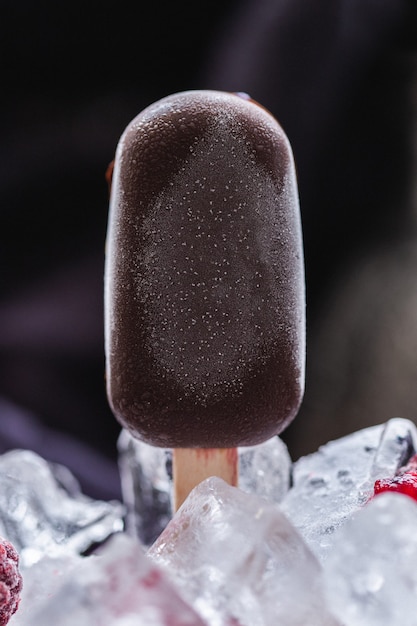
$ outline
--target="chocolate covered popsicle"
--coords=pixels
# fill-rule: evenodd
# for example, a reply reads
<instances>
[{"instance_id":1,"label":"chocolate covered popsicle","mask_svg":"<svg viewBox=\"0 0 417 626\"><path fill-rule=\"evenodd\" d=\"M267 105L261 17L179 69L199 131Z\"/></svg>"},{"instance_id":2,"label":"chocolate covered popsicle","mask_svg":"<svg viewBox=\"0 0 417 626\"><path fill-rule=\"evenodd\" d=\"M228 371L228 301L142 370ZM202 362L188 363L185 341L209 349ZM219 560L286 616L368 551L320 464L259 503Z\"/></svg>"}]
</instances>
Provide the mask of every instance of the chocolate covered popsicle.
<instances>
[{"instance_id":1,"label":"chocolate covered popsicle","mask_svg":"<svg viewBox=\"0 0 417 626\"><path fill-rule=\"evenodd\" d=\"M156 446L178 448L230 448L258 444L281 432L297 414L303 393L305 350L305 297L302 237L295 169L290 144L280 125L265 109L243 95L212 91L188 91L166 97L143 110L126 128L117 147L112 182L106 252L105 289L105 335L107 392L111 408L121 424L139 439Z\"/></svg>"}]
</instances>

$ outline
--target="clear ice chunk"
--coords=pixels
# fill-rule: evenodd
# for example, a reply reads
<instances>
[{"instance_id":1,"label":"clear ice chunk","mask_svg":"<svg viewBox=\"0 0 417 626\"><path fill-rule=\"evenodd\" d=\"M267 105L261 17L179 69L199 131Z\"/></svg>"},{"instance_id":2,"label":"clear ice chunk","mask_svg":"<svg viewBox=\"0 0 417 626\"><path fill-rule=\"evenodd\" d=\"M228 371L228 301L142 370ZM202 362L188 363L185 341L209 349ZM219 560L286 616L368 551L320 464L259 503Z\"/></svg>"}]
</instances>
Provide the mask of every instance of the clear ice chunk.
<instances>
[{"instance_id":1,"label":"clear ice chunk","mask_svg":"<svg viewBox=\"0 0 417 626\"><path fill-rule=\"evenodd\" d=\"M21 594L21 601L17 612L10 622L10 626L32 626L34 616L46 608L59 591L64 581L72 576L77 576L79 569L83 567L85 558L73 551L69 550L64 555L64 551L58 556L51 557L47 555L39 556L38 560L29 564L21 563L20 569L23 579L23 588ZM45 626L53 623L45 621ZM62 622L56 620L57 626Z\"/></svg>"},{"instance_id":2,"label":"clear ice chunk","mask_svg":"<svg viewBox=\"0 0 417 626\"><path fill-rule=\"evenodd\" d=\"M337 623L325 607L319 564L298 533L276 506L267 503L264 499L229 486L219 478L212 477L204 481L194 489L161 535L149 550L148 555L156 564L164 568L188 601L211 626L271 626L277 624L288 626L329 626Z\"/></svg>"},{"instance_id":3,"label":"clear ice chunk","mask_svg":"<svg viewBox=\"0 0 417 626\"><path fill-rule=\"evenodd\" d=\"M311 549L321 561L325 559L333 544L335 532L343 525L348 518L366 502L372 492L375 479L393 477L397 470L410 458L417 448L417 428L410 420L394 418L384 424L367 428L326 444L316 452L300 459L293 465L293 485L282 502L280 507L304 538Z\"/></svg>"},{"instance_id":4,"label":"clear ice chunk","mask_svg":"<svg viewBox=\"0 0 417 626\"><path fill-rule=\"evenodd\" d=\"M52 465L33 452L25 450L12 450L0 456L0 534L12 542L19 552L22 565L33 563L46 554L51 556L70 551L81 553L106 539L113 533L122 530L123 524L124 507L117 501L108 502L94 500L82 494L75 478L64 466Z\"/></svg>"},{"instance_id":5,"label":"clear ice chunk","mask_svg":"<svg viewBox=\"0 0 417 626\"><path fill-rule=\"evenodd\" d=\"M118 440L118 458L123 501L126 507L126 529L129 534L138 538L142 543L149 545L155 540L167 525L172 515L171 494L172 466L172 459L171 450L151 446L133 438L127 431L123 429Z\"/></svg>"},{"instance_id":6,"label":"clear ice chunk","mask_svg":"<svg viewBox=\"0 0 417 626\"><path fill-rule=\"evenodd\" d=\"M256 495L267 500L271 503L280 503L288 491L290 486L292 462L286 444L278 437L274 437L259 445L239 448L239 487L242 491Z\"/></svg>"},{"instance_id":7,"label":"clear ice chunk","mask_svg":"<svg viewBox=\"0 0 417 626\"><path fill-rule=\"evenodd\" d=\"M126 526L129 533L136 537L147 546L154 542L172 517L172 459L171 449L159 448L144 443L132 437L126 430L122 430L118 440L119 462L123 499L127 507ZM289 489L292 462L285 444L279 437L274 437L261 445L238 448L239 464L239 488L246 492L254 493L272 502L280 502Z\"/></svg>"},{"instance_id":8,"label":"clear ice chunk","mask_svg":"<svg viewBox=\"0 0 417 626\"><path fill-rule=\"evenodd\" d=\"M395 493L383 493L374 498L352 517L346 524L335 539L332 551L329 555L324 567L325 572L324 577L328 601L334 613L348 626L394 626L417 623L417 503L407 496Z\"/></svg>"},{"instance_id":9,"label":"clear ice chunk","mask_svg":"<svg viewBox=\"0 0 417 626\"><path fill-rule=\"evenodd\" d=\"M123 533L112 536L100 549L98 553L87 557L74 556L52 559L47 556L24 572L24 589L20 608L13 621L13 626L44 626L48 625L67 626L163 626L204 626L204 622L191 607L184 602L162 571L158 568L144 555L142 547L133 539ZM49 582L49 591L42 583L46 578Z\"/></svg>"}]
</instances>

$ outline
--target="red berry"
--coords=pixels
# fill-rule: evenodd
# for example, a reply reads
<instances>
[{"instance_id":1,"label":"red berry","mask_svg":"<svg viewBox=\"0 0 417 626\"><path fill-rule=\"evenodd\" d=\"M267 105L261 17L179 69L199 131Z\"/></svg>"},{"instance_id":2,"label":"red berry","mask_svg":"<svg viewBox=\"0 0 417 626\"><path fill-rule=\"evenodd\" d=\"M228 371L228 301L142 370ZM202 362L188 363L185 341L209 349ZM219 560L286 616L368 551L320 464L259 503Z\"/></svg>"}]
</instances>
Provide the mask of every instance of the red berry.
<instances>
[{"instance_id":1,"label":"red berry","mask_svg":"<svg viewBox=\"0 0 417 626\"><path fill-rule=\"evenodd\" d=\"M22 587L22 577L18 569L19 561L19 557L17 552L11 543L0 537L0 626L4 626L8 623L11 616L17 611L20 601L20 594Z\"/></svg>"},{"instance_id":2,"label":"red berry","mask_svg":"<svg viewBox=\"0 0 417 626\"><path fill-rule=\"evenodd\" d=\"M380 479L375 482L374 489L374 496L387 491L401 493L407 495L417 501L417 455L414 455L409 461L406 466L402 467L398 472L397 475L390 479Z\"/></svg>"}]
</instances>

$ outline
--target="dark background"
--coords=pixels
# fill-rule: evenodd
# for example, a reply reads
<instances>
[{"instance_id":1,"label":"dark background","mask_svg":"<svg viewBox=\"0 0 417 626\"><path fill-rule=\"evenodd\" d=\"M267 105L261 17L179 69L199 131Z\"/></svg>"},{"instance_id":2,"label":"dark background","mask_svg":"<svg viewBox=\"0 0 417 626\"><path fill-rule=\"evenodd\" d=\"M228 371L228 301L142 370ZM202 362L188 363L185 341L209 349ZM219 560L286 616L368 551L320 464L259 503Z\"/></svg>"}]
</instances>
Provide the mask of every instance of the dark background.
<instances>
[{"instance_id":1,"label":"dark background","mask_svg":"<svg viewBox=\"0 0 417 626\"><path fill-rule=\"evenodd\" d=\"M219 0L207 2L109 3L0 2L1 101L0 130L0 451L16 446L32 448L51 460L65 463L76 473L86 491L96 497L117 497L116 439L120 428L110 412L105 395L102 304L104 249L108 202L105 172L124 126L146 105L173 92L196 87L248 92L277 116L291 140L297 165L305 244L308 314L308 360L305 401L297 419L283 436L295 458L331 438L395 416L417 418L417 264L415 183L417 18L414 0Z\"/></svg>"}]
</instances>

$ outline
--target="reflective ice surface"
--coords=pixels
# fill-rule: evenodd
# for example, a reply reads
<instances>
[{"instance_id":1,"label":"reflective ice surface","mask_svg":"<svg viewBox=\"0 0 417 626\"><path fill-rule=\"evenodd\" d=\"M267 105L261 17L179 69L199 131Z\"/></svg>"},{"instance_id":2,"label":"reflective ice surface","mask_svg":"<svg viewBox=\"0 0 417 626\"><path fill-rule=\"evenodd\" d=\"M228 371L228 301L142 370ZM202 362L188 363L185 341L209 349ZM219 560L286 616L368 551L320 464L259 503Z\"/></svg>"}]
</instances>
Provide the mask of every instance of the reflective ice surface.
<instances>
[{"instance_id":1,"label":"reflective ice surface","mask_svg":"<svg viewBox=\"0 0 417 626\"><path fill-rule=\"evenodd\" d=\"M149 545L155 540L166 526L172 515L171 499L172 481L171 449L153 447L133 438L127 431L122 431L118 441L119 461L123 498L127 508L127 528L130 534L139 538L144 544ZM277 436L260 445L239 449L239 486L243 491L256 494L276 503L280 502L288 491L290 483L291 461L286 445Z\"/></svg>"},{"instance_id":2,"label":"reflective ice surface","mask_svg":"<svg viewBox=\"0 0 417 626\"><path fill-rule=\"evenodd\" d=\"M81 553L97 543L101 542L116 531L122 531L124 508L120 503L92 500L80 492L78 484L70 472L62 466L51 465L32 451L14 450L0 456L0 534L12 542L20 554L21 563L25 565L36 561L45 554L52 556L62 553Z\"/></svg>"},{"instance_id":3,"label":"reflective ice surface","mask_svg":"<svg viewBox=\"0 0 417 626\"><path fill-rule=\"evenodd\" d=\"M139 544L125 534L114 535L97 553L89 557L82 557L75 555L53 559L45 557L25 572L25 584L21 607L13 620L13 626L201 626L205 626L193 609L184 602L165 576L145 557Z\"/></svg>"},{"instance_id":4,"label":"reflective ice surface","mask_svg":"<svg viewBox=\"0 0 417 626\"><path fill-rule=\"evenodd\" d=\"M372 626L410 624L417 624L417 503L410 498L394 493L380 494L350 519L335 539L333 549L326 562L325 571L326 588L329 603L335 614L349 626Z\"/></svg>"},{"instance_id":5,"label":"reflective ice surface","mask_svg":"<svg viewBox=\"0 0 417 626\"><path fill-rule=\"evenodd\" d=\"M148 552L152 560L164 567L183 594L212 626L235 624L242 626L262 626L272 624L323 626L335 624L325 607L319 564L297 532L277 507L254 495L250 495L228 485L222 480L211 477L195 488L169 525Z\"/></svg>"},{"instance_id":6,"label":"reflective ice surface","mask_svg":"<svg viewBox=\"0 0 417 626\"><path fill-rule=\"evenodd\" d=\"M357 510L365 503L372 491L375 480L382 477L392 477L398 468L406 462L417 448L417 429L412 422L400 418L390 420L385 424L367 428L327 444L314 453L300 459L293 467L293 486L282 503L281 510L286 514L320 560L325 559L332 546L335 532Z\"/></svg>"},{"instance_id":7,"label":"reflective ice surface","mask_svg":"<svg viewBox=\"0 0 417 626\"><path fill-rule=\"evenodd\" d=\"M144 544L150 544L163 530L172 516L171 501L171 485L172 471L171 450L149 446L136 440L126 431L122 430L118 440L119 462L123 500L127 507L126 522L127 531L133 536L138 537Z\"/></svg>"}]
</instances>

